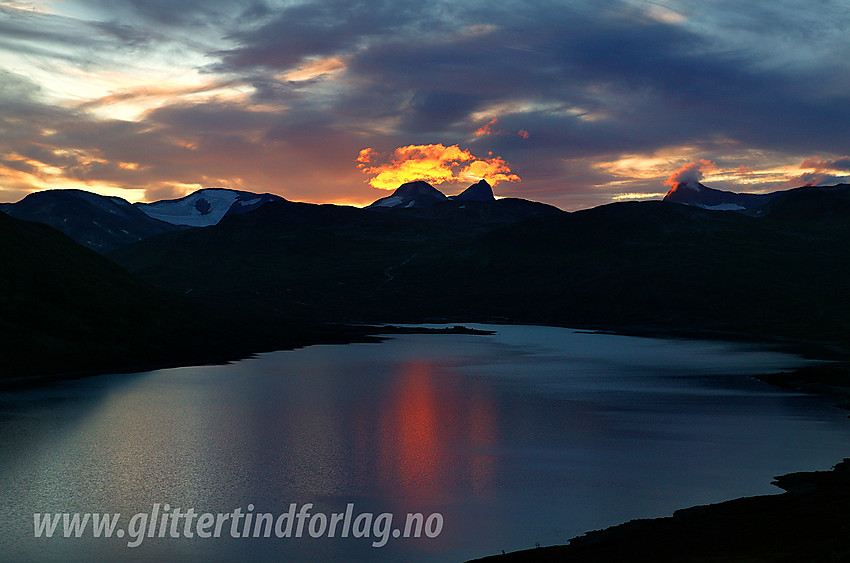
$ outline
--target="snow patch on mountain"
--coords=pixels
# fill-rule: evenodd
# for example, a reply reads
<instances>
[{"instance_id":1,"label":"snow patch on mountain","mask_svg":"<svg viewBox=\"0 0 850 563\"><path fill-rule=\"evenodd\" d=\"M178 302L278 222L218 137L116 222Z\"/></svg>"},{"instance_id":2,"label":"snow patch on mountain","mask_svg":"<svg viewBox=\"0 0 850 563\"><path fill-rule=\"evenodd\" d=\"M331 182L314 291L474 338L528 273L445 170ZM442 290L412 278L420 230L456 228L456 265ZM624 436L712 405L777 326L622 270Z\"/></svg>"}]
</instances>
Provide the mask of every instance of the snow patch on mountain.
<instances>
[{"instance_id":1,"label":"snow patch on mountain","mask_svg":"<svg viewBox=\"0 0 850 563\"><path fill-rule=\"evenodd\" d=\"M171 200L165 200L152 203L140 203L134 204L148 216L176 225L181 225L193 227L202 227L214 225L220 222L224 216L249 211L267 202L284 199L272 194L258 194L227 189L219 189L214 188L200 190L182 198Z\"/></svg>"},{"instance_id":2,"label":"snow patch on mountain","mask_svg":"<svg viewBox=\"0 0 850 563\"><path fill-rule=\"evenodd\" d=\"M210 226L218 223L237 200L239 196L238 192L222 189L203 189L183 198L172 200L165 200L147 204L136 204L142 211L151 217L177 225L185 225L195 227Z\"/></svg>"},{"instance_id":3,"label":"snow patch on mountain","mask_svg":"<svg viewBox=\"0 0 850 563\"><path fill-rule=\"evenodd\" d=\"M663 201L685 204L711 210L720 210L735 211L752 210L762 207L776 194L765 194L739 193L714 189L695 181L693 182L679 183L672 187L665 197Z\"/></svg>"}]
</instances>

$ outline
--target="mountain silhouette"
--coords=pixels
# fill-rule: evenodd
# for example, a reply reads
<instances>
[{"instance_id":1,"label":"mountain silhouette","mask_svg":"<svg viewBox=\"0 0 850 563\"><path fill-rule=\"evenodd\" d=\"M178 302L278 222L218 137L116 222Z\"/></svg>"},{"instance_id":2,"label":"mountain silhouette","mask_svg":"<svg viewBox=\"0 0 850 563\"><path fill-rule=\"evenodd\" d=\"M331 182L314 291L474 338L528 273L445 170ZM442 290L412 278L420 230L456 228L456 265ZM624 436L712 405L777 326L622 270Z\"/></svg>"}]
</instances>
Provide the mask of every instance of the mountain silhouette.
<instances>
[{"instance_id":1,"label":"mountain silhouette","mask_svg":"<svg viewBox=\"0 0 850 563\"><path fill-rule=\"evenodd\" d=\"M426 182L422 181L416 181L403 184L398 188L389 196L377 200L367 207L400 208L425 208L447 199L444 194Z\"/></svg>"},{"instance_id":2,"label":"mountain silhouette","mask_svg":"<svg viewBox=\"0 0 850 563\"><path fill-rule=\"evenodd\" d=\"M452 198L459 201L479 201L484 202L495 201L495 199L492 188L488 182L482 179L465 190Z\"/></svg>"},{"instance_id":3,"label":"mountain silhouette","mask_svg":"<svg viewBox=\"0 0 850 563\"><path fill-rule=\"evenodd\" d=\"M733 211L751 210L764 206L775 194L748 194L725 191L710 188L698 182L679 183L672 187L664 197L664 201L679 203L700 207L707 209Z\"/></svg>"},{"instance_id":4,"label":"mountain silhouette","mask_svg":"<svg viewBox=\"0 0 850 563\"><path fill-rule=\"evenodd\" d=\"M19 219L46 224L64 233L80 244L101 253L107 252L124 245L164 232L176 230L175 226L148 216L125 200L117 197L107 197L76 189L66 190L45 190L30 194L17 203L0 205L0 209L10 215Z\"/></svg>"}]
</instances>

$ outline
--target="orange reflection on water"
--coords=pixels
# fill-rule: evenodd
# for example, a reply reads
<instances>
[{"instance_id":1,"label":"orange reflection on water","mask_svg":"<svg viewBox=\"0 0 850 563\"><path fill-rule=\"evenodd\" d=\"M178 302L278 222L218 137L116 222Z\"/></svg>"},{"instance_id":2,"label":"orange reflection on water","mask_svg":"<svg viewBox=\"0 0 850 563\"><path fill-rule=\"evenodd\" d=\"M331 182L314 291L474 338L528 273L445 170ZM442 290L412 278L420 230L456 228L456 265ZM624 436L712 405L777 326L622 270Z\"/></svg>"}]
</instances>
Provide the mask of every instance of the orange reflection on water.
<instances>
[{"instance_id":1,"label":"orange reflection on water","mask_svg":"<svg viewBox=\"0 0 850 563\"><path fill-rule=\"evenodd\" d=\"M412 362L404 366L391 400L391 404L381 418L381 437L379 467L382 482L393 489L398 495L425 501L436 501L444 498L458 488L469 484L476 494L488 489L494 480L495 464L490 450L496 442L496 418L492 398L486 393L474 393L470 396L443 378L435 379L436 369L427 362ZM464 457L463 452L469 452L468 460Z\"/></svg>"},{"instance_id":2,"label":"orange reflection on water","mask_svg":"<svg viewBox=\"0 0 850 563\"><path fill-rule=\"evenodd\" d=\"M429 372L429 365L421 361L405 365L392 405L386 414L382 425L381 464L384 479L405 496L433 498L441 495L446 478L444 437L442 432L443 422L440 417L445 414L445 409L439 409Z\"/></svg>"}]
</instances>

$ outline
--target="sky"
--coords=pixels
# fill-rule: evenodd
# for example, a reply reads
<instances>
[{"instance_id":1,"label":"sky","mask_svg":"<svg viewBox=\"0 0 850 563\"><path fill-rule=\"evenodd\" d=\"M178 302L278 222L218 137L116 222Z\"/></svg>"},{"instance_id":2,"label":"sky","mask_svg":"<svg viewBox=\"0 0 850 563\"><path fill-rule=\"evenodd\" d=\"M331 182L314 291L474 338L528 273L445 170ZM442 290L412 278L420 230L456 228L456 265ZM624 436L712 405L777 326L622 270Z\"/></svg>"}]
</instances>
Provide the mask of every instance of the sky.
<instances>
[{"instance_id":1,"label":"sky","mask_svg":"<svg viewBox=\"0 0 850 563\"><path fill-rule=\"evenodd\" d=\"M571 210L617 201L661 197L681 174L715 188L757 193L806 185L827 185L850 180L850 35L850 5L844 0L745 2L739 0L445 1L271 0L0 0L0 201L11 202L40 189L77 188L140 202L179 197L198 189L222 187L277 194L294 201L364 205L384 196L404 181L423 179L451 195L484 177L498 196L528 198Z\"/></svg>"}]
</instances>

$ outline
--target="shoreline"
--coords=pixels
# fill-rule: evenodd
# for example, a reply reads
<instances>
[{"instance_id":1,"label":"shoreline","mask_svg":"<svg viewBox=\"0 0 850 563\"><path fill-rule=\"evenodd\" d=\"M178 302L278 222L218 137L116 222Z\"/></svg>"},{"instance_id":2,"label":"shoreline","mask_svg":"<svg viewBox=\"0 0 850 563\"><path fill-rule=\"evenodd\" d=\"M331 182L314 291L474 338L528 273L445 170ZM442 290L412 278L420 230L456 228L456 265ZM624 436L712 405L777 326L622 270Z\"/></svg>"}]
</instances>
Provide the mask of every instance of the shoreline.
<instances>
[{"instance_id":1,"label":"shoreline","mask_svg":"<svg viewBox=\"0 0 850 563\"><path fill-rule=\"evenodd\" d=\"M163 354L163 358L147 361L131 360L127 362L108 361L102 364L96 359L89 364L70 369L0 378L0 391L4 391L107 374L127 374L171 368L225 364L250 358L259 354L323 344L345 344L363 342L380 342L394 334L492 334L492 331L471 328L465 325L544 326L563 328L579 332L665 339L686 339L746 343L775 347L782 351L809 359L827 362L826 367L816 366L754 377L772 385L796 391L829 395L839 395L850 410L850 349L837 342L815 341L775 336L692 328L663 328L643 326L608 326L538 322L501 319L482 319L459 321L444 319L396 322L327 323L299 337L288 334L271 338L264 342L257 340L251 345L243 343L211 354L208 349ZM838 371L832 365L848 367L844 385L836 385L834 374ZM453 325L437 328L408 325Z\"/></svg>"},{"instance_id":2,"label":"shoreline","mask_svg":"<svg viewBox=\"0 0 850 563\"><path fill-rule=\"evenodd\" d=\"M713 504L695 506L677 510L669 517L636 519L601 530L594 530L571 539L568 543L482 557L467 563L571 562L586 563L603 561L632 562L687 562L768 561L850 561L850 458L845 458L829 470L792 473L776 477L772 484L784 489L785 493L744 497Z\"/></svg>"},{"instance_id":3,"label":"shoreline","mask_svg":"<svg viewBox=\"0 0 850 563\"><path fill-rule=\"evenodd\" d=\"M488 335L494 332L466 327L461 324L442 328L408 327L389 324L384 325L372 324L363 325L343 324L327 325L328 331L302 340L288 339L275 344L259 345L255 347L236 347L230 352L223 352L218 355L188 353L183 357L167 360L144 362L134 362L50 373L0 378L0 392L20 390L91 377L106 375L120 375L183 367L222 365L251 358L261 354L278 351L293 350L308 346L330 344L378 343L392 337L393 334L467 334Z\"/></svg>"}]
</instances>

